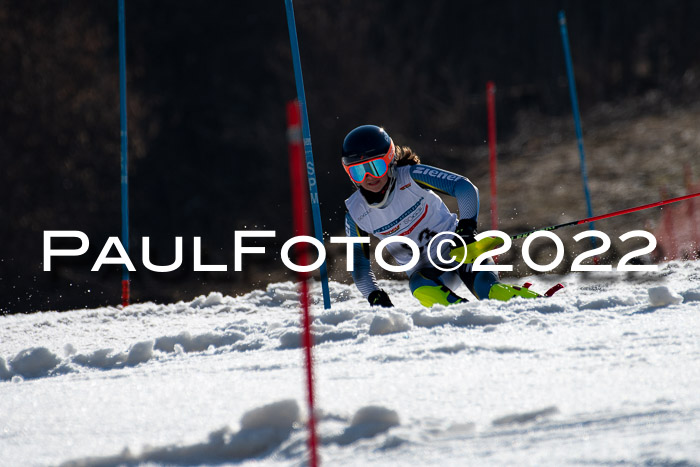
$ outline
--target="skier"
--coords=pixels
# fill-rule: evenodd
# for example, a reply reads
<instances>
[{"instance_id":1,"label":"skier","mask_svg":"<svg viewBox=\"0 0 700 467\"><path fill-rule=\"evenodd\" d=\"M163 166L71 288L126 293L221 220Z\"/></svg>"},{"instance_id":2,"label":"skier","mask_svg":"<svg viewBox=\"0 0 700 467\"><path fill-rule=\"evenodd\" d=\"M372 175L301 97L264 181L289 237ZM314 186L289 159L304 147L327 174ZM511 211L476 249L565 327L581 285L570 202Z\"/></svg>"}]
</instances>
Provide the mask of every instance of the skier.
<instances>
[{"instance_id":1,"label":"skier","mask_svg":"<svg viewBox=\"0 0 700 467\"><path fill-rule=\"evenodd\" d=\"M370 233L380 239L400 235L414 241L419 248L420 256L418 263L407 271L411 293L423 306L430 307L436 304L449 305L467 301L453 292L463 282L477 299L508 300L515 296L533 298L541 296L525 287L510 286L499 282L497 274L491 271L472 272L472 262L482 253L502 244L501 239L491 237L475 242L479 201L477 188L465 177L433 167L421 164L418 155L408 147L396 146L384 129L373 125L363 125L352 130L344 139L342 149L342 163L346 172L357 189L345 202L347 209L345 220L346 235L350 237L365 237ZM352 276L357 287L371 305L389 307L393 305L387 293L379 287L371 268L367 244L357 244L353 246L354 260ZM387 249L399 265L407 265L414 255L408 245L396 242L388 244ZM459 242L454 249L446 242L433 242L429 252L430 240L440 232L453 232L465 240L466 250ZM459 216L451 212L435 192L446 194L456 198L459 206ZM459 261L464 263L455 271L444 271L436 268L428 258L445 269ZM483 264L494 264L490 259Z\"/></svg>"}]
</instances>

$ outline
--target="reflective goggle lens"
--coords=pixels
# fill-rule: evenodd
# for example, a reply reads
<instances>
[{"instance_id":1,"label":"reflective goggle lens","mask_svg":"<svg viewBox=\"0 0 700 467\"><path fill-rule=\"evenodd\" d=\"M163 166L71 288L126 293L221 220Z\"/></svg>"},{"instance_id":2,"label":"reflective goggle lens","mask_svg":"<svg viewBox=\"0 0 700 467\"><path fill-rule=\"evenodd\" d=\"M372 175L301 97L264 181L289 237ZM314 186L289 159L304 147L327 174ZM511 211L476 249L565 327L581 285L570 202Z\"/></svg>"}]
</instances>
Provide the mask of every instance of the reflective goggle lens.
<instances>
[{"instance_id":1,"label":"reflective goggle lens","mask_svg":"<svg viewBox=\"0 0 700 467\"><path fill-rule=\"evenodd\" d=\"M384 159L380 158L363 163L351 166L347 168L349 174L353 181L357 183L362 183L368 174L376 178L379 178L385 175L388 169L388 165Z\"/></svg>"}]
</instances>

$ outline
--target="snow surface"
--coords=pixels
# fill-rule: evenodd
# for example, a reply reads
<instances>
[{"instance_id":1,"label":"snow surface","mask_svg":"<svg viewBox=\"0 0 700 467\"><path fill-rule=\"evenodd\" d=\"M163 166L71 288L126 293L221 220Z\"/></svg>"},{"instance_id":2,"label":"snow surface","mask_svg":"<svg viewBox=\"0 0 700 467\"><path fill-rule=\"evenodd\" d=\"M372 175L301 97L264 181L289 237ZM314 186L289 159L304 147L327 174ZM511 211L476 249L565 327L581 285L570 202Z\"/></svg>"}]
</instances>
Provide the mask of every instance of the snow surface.
<instances>
[{"instance_id":1,"label":"snow surface","mask_svg":"<svg viewBox=\"0 0 700 467\"><path fill-rule=\"evenodd\" d=\"M353 286L331 282L332 310L314 304L316 390L323 465L700 465L700 261L667 263L653 273L528 277L539 291L561 281L567 287L550 299L474 302L425 310L411 297L405 280L382 282L397 307L390 310L370 308ZM0 465L114 466L119 465L304 465L306 461L305 396L296 284L277 283L237 298L214 292L186 303L162 305L147 303L126 307L0 317Z\"/></svg>"}]
</instances>

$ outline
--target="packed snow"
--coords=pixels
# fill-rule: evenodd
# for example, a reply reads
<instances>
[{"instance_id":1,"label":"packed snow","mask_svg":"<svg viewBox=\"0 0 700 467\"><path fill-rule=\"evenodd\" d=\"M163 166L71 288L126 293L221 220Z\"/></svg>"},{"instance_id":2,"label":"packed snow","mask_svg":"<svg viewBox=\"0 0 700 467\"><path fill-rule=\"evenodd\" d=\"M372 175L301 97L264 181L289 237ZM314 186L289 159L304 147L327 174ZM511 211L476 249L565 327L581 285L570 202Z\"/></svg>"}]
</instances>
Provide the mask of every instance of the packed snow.
<instances>
[{"instance_id":1,"label":"packed snow","mask_svg":"<svg viewBox=\"0 0 700 467\"><path fill-rule=\"evenodd\" d=\"M353 286L331 282L332 310L322 309L319 284L313 284L314 351L320 458L323 465L700 465L700 261L664 263L658 272L542 275L524 278L541 291L561 281L566 287L550 299L471 302L450 307L422 308L410 295L406 281L382 281L396 306L392 309L371 308ZM116 466L121 465L306 465L306 406L297 284L286 281L234 298L216 292L175 304L138 303L129 307L13 315L0 318L0 465Z\"/></svg>"}]
</instances>

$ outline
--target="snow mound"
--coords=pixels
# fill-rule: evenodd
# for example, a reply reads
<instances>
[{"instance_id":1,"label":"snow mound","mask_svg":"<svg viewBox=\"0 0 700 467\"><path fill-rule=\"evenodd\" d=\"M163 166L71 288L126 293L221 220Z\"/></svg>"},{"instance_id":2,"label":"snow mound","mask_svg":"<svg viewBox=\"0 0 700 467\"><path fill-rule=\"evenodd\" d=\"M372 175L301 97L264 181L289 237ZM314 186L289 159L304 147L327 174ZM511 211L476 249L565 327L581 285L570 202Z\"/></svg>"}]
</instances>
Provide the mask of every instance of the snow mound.
<instances>
[{"instance_id":1,"label":"snow mound","mask_svg":"<svg viewBox=\"0 0 700 467\"><path fill-rule=\"evenodd\" d=\"M195 308L207 308L215 306L224 304L224 296L219 292L212 292L207 296L199 296L189 304L190 307Z\"/></svg>"},{"instance_id":2,"label":"snow mound","mask_svg":"<svg viewBox=\"0 0 700 467\"><path fill-rule=\"evenodd\" d=\"M477 314L469 310L463 310L461 314L455 317L455 318L451 324L459 327L463 327L484 326L505 323L506 319L501 316Z\"/></svg>"},{"instance_id":3,"label":"snow mound","mask_svg":"<svg viewBox=\"0 0 700 467\"><path fill-rule=\"evenodd\" d=\"M700 288L697 289L691 290L689 290L681 293L682 296L685 302L700 301Z\"/></svg>"},{"instance_id":4,"label":"snow mound","mask_svg":"<svg viewBox=\"0 0 700 467\"><path fill-rule=\"evenodd\" d=\"M358 315L352 310L331 310L333 311L326 312L316 318L318 320L322 323L327 324L336 325L353 319Z\"/></svg>"},{"instance_id":5,"label":"snow mound","mask_svg":"<svg viewBox=\"0 0 700 467\"><path fill-rule=\"evenodd\" d=\"M533 350L524 348L506 345L494 346L468 346L464 343L455 343L457 344L439 346L429 349L429 352L441 354L455 354L464 351L466 351L472 354L483 352L491 352L499 354L523 354L534 353Z\"/></svg>"},{"instance_id":6,"label":"snow mound","mask_svg":"<svg viewBox=\"0 0 700 467\"><path fill-rule=\"evenodd\" d=\"M23 350L10 360L9 365L11 372L6 368L3 360L0 364L0 378L9 379L15 375L21 376L25 378L37 378L49 375L61 362L62 360L45 347L35 347Z\"/></svg>"},{"instance_id":7,"label":"snow mound","mask_svg":"<svg viewBox=\"0 0 700 467\"><path fill-rule=\"evenodd\" d=\"M506 322L506 319L501 316L478 314L468 310L462 310L461 313L456 313L446 308L440 311L426 310L424 309L416 312L411 315L414 324L419 327L431 328L448 324L459 327L466 327L483 326L499 324Z\"/></svg>"},{"instance_id":8,"label":"snow mound","mask_svg":"<svg viewBox=\"0 0 700 467\"><path fill-rule=\"evenodd\" d=\"M682 296L672 291L666 286L652 287L648 291L650 304L654 307L660 307L677 304L681 303L684 300Z\"/></svg>"},{"instance_id":9,"label":"snow mound","mask_svg":"<svg viewBox=\"0 0 700 467\"><path fill-rule=\"evenodd\" d=\"M578 308L581 310L602 310L624 306L631 306L636 304L636 299L632 296L616 296L614 295L602 298L597 298L593 300L579 303Z\"/></svg>"},{"instance_id":10,"label":"snow mound","mask_svg":"<svg viewBox=\"0 0 700 467\"><path fill-rule=\"evenodd\" d=\"M351 444L361 439L371 438L387 431L391 428L400 424L399 417L396 411L380 406L365 406L358 410L352 418L349 426L339 435L323 438L323 444L337 444L343 446Z\"/></svg>"},{"instance_id":11,"label":"snow mound","mask_svg":"<svg viewBox=\"0 0 700 467\"><path fill-rule=\"evenodd\" d=\"M563 313L564 312L571 311L569 306L561 303L546 303L542 304L538 304L536 309L539 313L544 314Z\"/></svg>"},{"instance_id":12,"label":"snow mound","mask_svg":"<svg viewBox=\"0 0 700 467\"><path fill-rule=\"evenodd\" d=\"M128 353L126 363L127 366L135 366L141 363L144 363L150 360L153 356L153 351L154 345L153 341L143 341L145 342L140 342L132 346Z\"/></svg>"},{"instance_id":13,"label":"snow mound","mask_svg":"<svg viewBox=\"0 0 700 467\"><path fill-rule=\"evenodd\" d=\"M271 428L292 429L293 425L299 420L299 408L297 403L293 398L272 403L246 412L242 417L240 423L242 430L249 430Z\"/></svg>"},{"instance_id":14,"label":"snow mound","mask_svg":"<svg viewBox=\"0 0 700 467\"><path fill-rule=\"evenodd\" d=\"M61 366L62 360L55 354L45 347L31 347L21 351L7 361L0 356L0 381L14 380L14 378L19 378L19 382L23 379L40 378L70 371L65 366Z\"/></svg>"},{"instance_id":15,"label":"snow mound","mask_svg":"<svg viewBox=\"0 0 700 467\"><path fill-rule=\"evenodd\" d=\"M185 352L200 352L205 351L212 347L216 348L231 345L245 338L245 334L234 331L228 331L224 333L218 333L210 332L192 336L188 331L184 331L176 336L163 336L155 340L155 349L161 351L170 353L175 352L176 346L180 346Z\"/></svg>"},{"instance_id":16,"label":"snow mound","mask_svg":"<svg viewBox=\"0 0 700 467\"><path fill-rule=\"evenodd\" d=\"M315 346L317 345L329 342L336 342L346 340L355 339L359 336L359 331L354 329L332 329L319 332L312 332L312 338ZM296 330L292 330L285 332L279 337L280 343L280 349L291 349L300 348L302 344L301 332ZM318 325L313 327L318 330Z\"/></svg>"},{"instance_id":17,"label":"snow mound","mask_svg":"<svg viewBox=\"0 0 700 467\"><path fill-rule=\"evenodd\" d=\"M61 467L99 467L153 463L160 464L188 465L219 464L255 458L267 454L282 444L291 435L295 423L299 422L299 407L295 400L282 400L252 410L244 414L241 420L241 430L234 434L228 427L212 432L205 442L186 446L174 445L145 449L140 455L133 454L127 447L121 454L104 457L95 457L75 460L64 463Z\"/></svg>"},{"instance_id":18,"label":"snow mound","mask_svg":"<svg viewBox=\"0 0 700 467\"><path fill-rule=\"evenodd\" d=\"M496 419L491 423L495 426L498 426L514 424L522 424L537 420L547 416L559 413L559 409L555 406L550 406L543 409L522 413L507 415Z\"/></svg>"},{"instance_id":19,"label":"snow mound","mask_svg":"<svg viewBox=\"0 0 700 467\"><path fill-rule=\"evenodd\" d=\"M359 409L351 419L350 426L368 425L366 424L386 426L385 430L390 427L399 425L399 418L397 413L393 410L380 406L369 406Z\"/></svg>"},{"instance_id":20,"label":"snow mound","mask_svg":"<svg viewBox=\"0 0 700 467\"><path fill-rule=\"evenodd\" d=\"M0 380L8 380L18 377L25 379L34 379L76 372L78 371L72 364L84 367L104 370L117 369L127 367L132 367L147 362L153 358L153 341L145 341L134 344L127 352L114 353L113 349L109 348L97 350L89 354L83 354L69 355L65 361L45 347L34 347L25 349L9 360L9 368L5 359L0 356ZM70 345L71 353L75 352L74 347Z\"/></svg>"},{"instance_id":21,"label":"snow mound","mask_svg":"<svg viewBox=\"0 0 700 467\"><path fill-rule=\"evenodd\" d=\"M467 349L467 345L464 343L455 343L457 344L445 345L440 346L430 349L431 352L435 353L454 354L463 351Z\"/></svg>"},{"instance_id":22,"label":"snow mound","mask_svg":"<svg viewBox=\"0 0 700 467\"><path fill-rule=\"evenodd\" d=\"M254 290L240 297L240 301L245 302L255 307L274 307L299 308L299 300L298 285L289 281L287 282L267 284L266 290Z\"/></svg>"},{"instance_id":23,"label":"snow mound","mask_svg":"<svg viewBox=\"0 0 700 467\"><path fill-rule=\"evenodd\" d=\"M412 328L412 323L410 317L399 313L388 311L389 312L377 314L373 319L370 325L369 332L370 335L383 335L408 331Z\"/></svg>"},{"instance_id":24,"label":"snow mound","mask_svg":"<svg viewBox=\"0 0 700 467\"><path fill-rule=\"evenodd\" d=\"M78 354L73 357L72 361L77 364L84 367L106 370L122 368L126 366L134 366L149 361L153 356L153 341L144 341L136 344L131 347L128 352L113 353L113 349L100 349L88 355Z\"/></svg>"}]
</instances>

